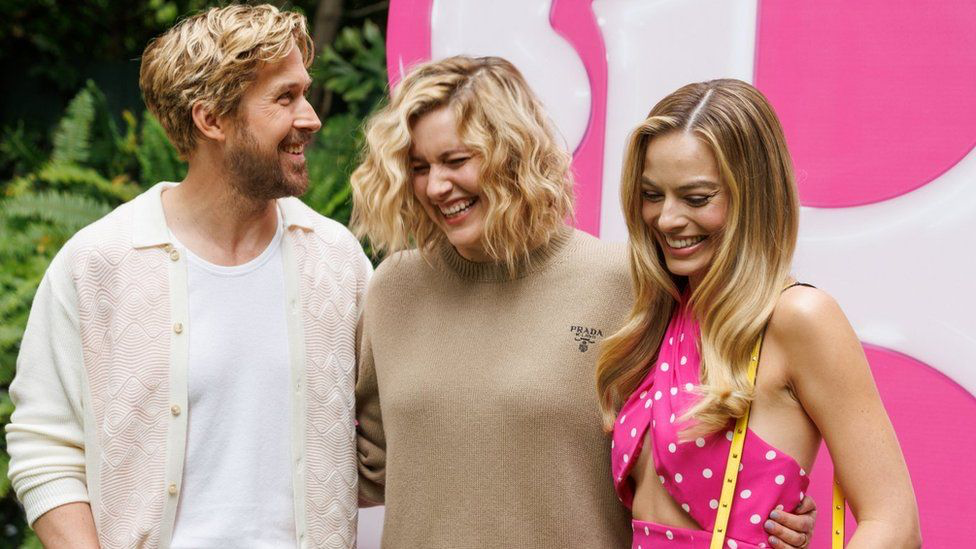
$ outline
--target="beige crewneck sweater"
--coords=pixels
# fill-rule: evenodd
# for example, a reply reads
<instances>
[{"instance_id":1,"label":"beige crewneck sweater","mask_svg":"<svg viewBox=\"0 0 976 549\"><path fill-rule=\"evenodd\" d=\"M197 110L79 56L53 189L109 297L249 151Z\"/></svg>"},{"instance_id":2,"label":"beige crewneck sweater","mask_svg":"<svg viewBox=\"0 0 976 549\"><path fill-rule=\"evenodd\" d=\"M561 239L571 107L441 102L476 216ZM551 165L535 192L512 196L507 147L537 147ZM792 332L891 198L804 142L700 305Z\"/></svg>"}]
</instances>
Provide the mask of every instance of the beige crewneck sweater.
<instances>
[{"instance_id":1,"label":"beige crewneck sweater","mask_svg":"<svg viewBox=\"0 0 976 549\"><path fill-rule=\"evenodd\" d=\"M502 266L468 262L447 245L428 263L415 251L396 254L383 262L372 279L363 311L357 396L361 499L386 505L383 545L386 549L537 548L628 548L631 537L629 514L613 493L609 461L609 439L602 433L595 387L595 365L602 339L620 327L633 301L624 250L568 228L532 255L513 280Z\"/></svg>"}]
</instances>

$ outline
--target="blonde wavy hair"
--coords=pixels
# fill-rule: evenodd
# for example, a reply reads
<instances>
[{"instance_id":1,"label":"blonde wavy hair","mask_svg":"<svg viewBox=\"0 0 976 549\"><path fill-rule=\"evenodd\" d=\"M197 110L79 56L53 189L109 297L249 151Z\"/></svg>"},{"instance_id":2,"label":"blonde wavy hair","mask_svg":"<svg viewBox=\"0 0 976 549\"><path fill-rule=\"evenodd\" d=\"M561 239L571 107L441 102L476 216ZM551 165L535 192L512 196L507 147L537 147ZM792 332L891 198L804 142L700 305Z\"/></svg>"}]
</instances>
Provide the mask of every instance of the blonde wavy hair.
<instances>
[{"instance_id":1,"label":"blonde wavy hair","mask_svg":"<svg viewBox=\"0 0 976 549\"><path fill-rule=\"evenodd\" d=\"M237 5L211 9L182 21L148 44L142 55L139 83L148 109L159 121L173 144L184 158L188 157L195 147L197 135L191 113L194 103L203 102L217 117L236 113L240 100L262 63L270 63L285 58L294 46L298 48L307 67L312 63L314 48L304 16L296 12L279 11L276 7L266 4L257 6Z\"/></svg>"},{"instance_id":2,"label":"blonde wavy hair","mask_svg":"<svg viewBox=\"0 0 976 549\"><path fill-rule=\"evenodd\" d=\"M416 246L425 256L446 239L440 228L430 219L413 193L409 160L412 125L422 116L443 106L452 109L461 141L482 160L479 184L487 205L483 242L486 254L494 261L506 264L514 275L516 262L527 259L532 248L547 243L572 213L573 200L570 155L557 145L546 114L519 71L510 62L498 57L478 57L456 56L418 66L409 72L392 94L391 102L372 116L366 125L366 140L362 161L351 177L353 200L351 226L359 237L368 236L375 250L387 253Z\"/></svg>"},{"instance_id":3,"label":"blonde wavy hair","mask_svg":"<svg viewBox=\"0 0 976 549\"><path fill-rule=\"evenodd\" d=\"M633 132L627 146L621 186L622 204L629 234L629 255L636 302L624 327L604 342L597 370L597 386L605 430L610 430L620 408L654 363L664 332L687 280L669 273L657 241L642 217L641 181L647 147L654 138L674 132L686 132L698 138L714 154L729 200L727 218L712 264L689 300L701 328L701 399L684 414L683 420L693 420L681 434L682 441L715 432L743 414L754 397L745 371L752 347L765 326L787 281L797 236L799 206L794 181L792 163L778 118L764 96L753 86L735 79L722 79L684 86L660 101Z\"/></svg>"}]
</instances>

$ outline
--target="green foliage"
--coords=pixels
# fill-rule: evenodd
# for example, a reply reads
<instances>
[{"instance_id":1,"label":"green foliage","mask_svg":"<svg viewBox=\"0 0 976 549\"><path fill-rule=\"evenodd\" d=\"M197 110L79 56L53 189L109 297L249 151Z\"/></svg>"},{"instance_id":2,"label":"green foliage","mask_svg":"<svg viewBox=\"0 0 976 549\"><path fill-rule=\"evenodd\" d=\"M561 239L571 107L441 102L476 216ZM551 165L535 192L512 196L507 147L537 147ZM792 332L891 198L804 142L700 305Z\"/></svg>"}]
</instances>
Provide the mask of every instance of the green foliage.
<instances>
[{"instance_id":1,"label":"green foliage","mask_svg":"<svg viewBox=\"0 0 976 549\"><path fill-rule=\"evenodd\" d=\"M385 103L387 80L385 62L385 44L378 26L367 19L362 28L346 27L339 34L334 45L326 48L318 57L312 67L312 76L343 100L349 112L334 115L325 120L314 145L307 150L306 157L310 180L310 189L303 198L309 205L326 216L348 225L351 209L351 191L349 177L358 163L364 142L362 128L365 118ZM366 243L367 253L371 250Z\"/></svg>"},{"instance_id":2,"label":"green foliage","mask_svg":"<svg viewBox=\"0 0 976 549\"><path fill-rule=\"evenodd\" d=\"M348 107L350 113L362 116L367 115L380 106L386 98L387 73L385 59L385 43L378 26L368 19L361 29L346 27L340 32L333 45L329 46L320 54L312 68L313 77L324 82L325 87L338 94Z\"/></svg>"},{"instance_id":3,"label":"green foliage","mask_svg":"<svg viewBox=\"0 0 976 549\"><path fill-rule=\"evenodd\" d=\"M180 159L175 147L170 143L161 124L146 110L143 115L142 126L139 142L135 148L135 152L141 170L142 180L148 182L168 181L173 182L181 181L185 177L186 171L186 166Z\"/></svg>"},{"instance_id":4,"label":"green foliage","mask_svg":"<svg viewBox=\"0 0 976 549\"><path fill-rule=\"evenodd\" d=\"M4 128L0 137L0 170L17 175L31 172L39 167L46 159L46 155L42 152L40 143L42 139L39 133L28 129L22 120L15 125ZM0 192L6 187L0 185Z\"/></svg>"}]
</instances>

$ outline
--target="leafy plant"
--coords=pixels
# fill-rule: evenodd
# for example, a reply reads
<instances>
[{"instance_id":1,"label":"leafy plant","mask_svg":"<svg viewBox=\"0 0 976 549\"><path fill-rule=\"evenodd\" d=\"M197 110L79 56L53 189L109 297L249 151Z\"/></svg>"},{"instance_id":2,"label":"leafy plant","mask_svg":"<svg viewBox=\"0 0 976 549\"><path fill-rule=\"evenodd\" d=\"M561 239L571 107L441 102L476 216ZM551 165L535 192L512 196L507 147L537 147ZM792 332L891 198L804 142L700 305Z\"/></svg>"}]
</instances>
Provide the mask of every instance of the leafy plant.
<instances>
[{"instance_id":1,"label":"leafy plant","mask_svg":"<svg viewBox=\"0 0 976 549\"><path fill-rule=\"evenodd\" d=\"M339 34L334 44L326 48L318 57L312 68L312 74L315 79L323 81L325 87L337 94L347 106L349 113L363 117L375 110L386 99L387 81L387 73L385 59L385 42L378 26L368 19L361 29L346 26Z\"/></svg>"},{"instance_id":2,"label":"leafy plant","mask_svg":"<svg viewBox=\"0 0 976 549\"><path fill-rule=\"evenodd\" d=\"M348 179L359 161L364 142L362 128L364 119L385 103L387 96L387 79L385 61L385 42L378 26L368 19L361 28L347 27L340 32L333 46L327 47L318 57L312 67L312 75L340 98L345 104L348 112L334 115L325 120L314 145L306 154L311 187L303 198L311 207L328 217L348 225L351 208L351 190ZM371 252L369 244L365 243L367 254Z\"/></svg>"}]
</instances>

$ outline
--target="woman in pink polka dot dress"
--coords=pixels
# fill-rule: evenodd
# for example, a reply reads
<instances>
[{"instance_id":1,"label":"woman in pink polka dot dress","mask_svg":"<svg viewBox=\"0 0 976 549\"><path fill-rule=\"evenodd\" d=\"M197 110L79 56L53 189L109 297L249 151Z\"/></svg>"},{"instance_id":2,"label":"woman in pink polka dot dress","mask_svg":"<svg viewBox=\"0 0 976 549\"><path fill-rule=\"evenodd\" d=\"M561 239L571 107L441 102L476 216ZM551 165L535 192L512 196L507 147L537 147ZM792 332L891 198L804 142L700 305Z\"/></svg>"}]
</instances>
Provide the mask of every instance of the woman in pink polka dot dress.
<instances>
[{"instance_id":1,"label":"woman in pink polka dot dress","mask_svg":"<svg viewBox=\"0 0 976 549\"><path fill-rule=\"evenodd\" d=\"M733 79L687 85L659 102L630 138L621 195L630 234L631 268L638 301L625 328L605 341L596 380L607 429L612 431L612 476L618 497L632 511L633 548L709 548L721 495L735 420L752 407L725 539L727 548L788 547L764 531L764 523L775 510L795 511L809 485L807 473L824 438L837 465L838 478L860 523L848 547L920 547L917 510L905 463L856 336L836 303L820 290L792 281L789 271L797 233L798 208L791 163L778 120L763 96L753 86ZM765 334L754 390L746 374L753 344Z\"/></svg>"}]
</instances>

